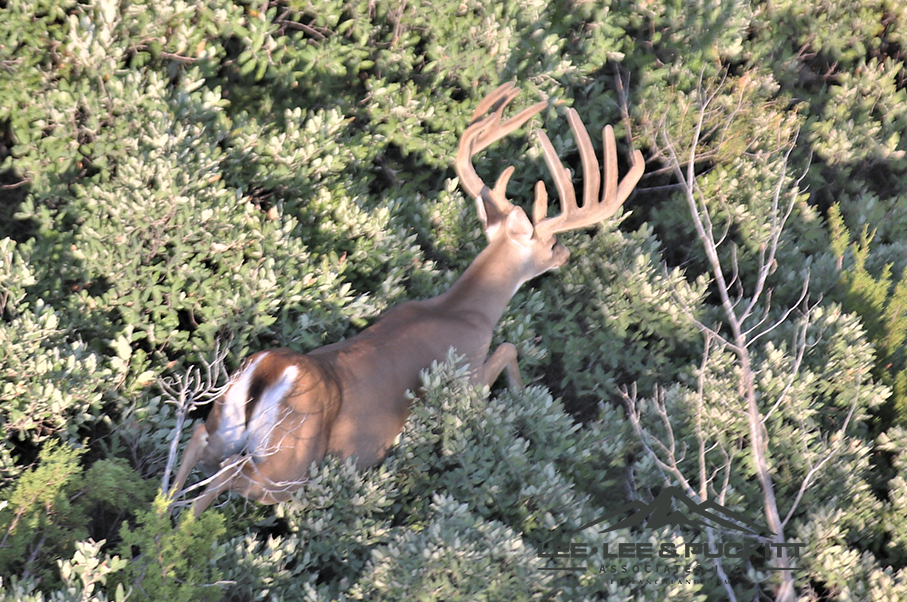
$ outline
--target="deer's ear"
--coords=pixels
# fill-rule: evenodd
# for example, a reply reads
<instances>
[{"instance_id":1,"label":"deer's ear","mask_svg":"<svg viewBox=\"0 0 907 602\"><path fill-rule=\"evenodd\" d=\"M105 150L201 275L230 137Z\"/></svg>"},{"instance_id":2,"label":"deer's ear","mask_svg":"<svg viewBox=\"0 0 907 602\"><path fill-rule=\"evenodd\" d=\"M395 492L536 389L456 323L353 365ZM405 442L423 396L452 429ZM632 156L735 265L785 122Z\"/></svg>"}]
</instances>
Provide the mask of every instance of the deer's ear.
<instances>
[{"instance_id":1,"label":"deer's ear","mask_svg":"<svg viewBox=\"0 0 907 602\"><path fill-rule=\"evenodd\" d=\"M506 231L508 236L515 242L524 246L529 246L534 233L534 228L526 214L520 207L514 207L512 211L506 216Z\"/></svg>"},{"instance_id":2,"label":"deer's ear","mask_svg":"<svg viewBox=\"0 0 907 602\"><path fill-rule=\"evenodd\" d=\"M507 219L508 215L500 211L492 196L495 192L484 186L476 200L477 213L488 238L491 240L502 225Z\"/></svg>"}]
</instances>

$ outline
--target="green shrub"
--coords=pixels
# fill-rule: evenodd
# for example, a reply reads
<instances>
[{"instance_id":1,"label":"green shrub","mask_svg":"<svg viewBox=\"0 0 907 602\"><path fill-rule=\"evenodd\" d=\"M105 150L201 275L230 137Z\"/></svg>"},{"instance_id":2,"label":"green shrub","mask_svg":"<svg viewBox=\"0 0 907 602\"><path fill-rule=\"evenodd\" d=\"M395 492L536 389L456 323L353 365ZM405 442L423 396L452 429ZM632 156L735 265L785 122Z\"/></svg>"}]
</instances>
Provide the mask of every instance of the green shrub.
<instances>
[{"instance_id":1,"label":"green shrub","mask_svg":"<svg viewBox=\"0 0 907 602\"><path fill-rule=\"evenodd\" d=\"M794 199L762 297L743 329L765 328L748 356L768 440L768 462L789 537L811 542L797 594L806 599L893 599L904 594L904 436L890 425L904 413L903 295L907 117L906 10L897 1L826 0L818 11L796 2L623 2L442 0L434 3L207 0L203 2L7 0L0 4L0 566L0 600L213 599L400 599L420 590L427 599L709 599L771 597L776 577L752 565L729 584L616 584L594 570L572 574L544 572L537 554L556 527L575 527L631 500L648 501L675 478L652 458L630 422L627 399L633 386L652 435L676 434L682 473L698 485L697 433L709 433L705 464L717 473L729 457L728 505L758 515L762 502L740 405L740 355L703 344L703 331L727 332L726 308L669 163L694 130L704 91L713 93L691 171L722 246L717 259L738 290L753 291L776 190ZM549 98L552 106L526 128L543 127L578 184L582 167L560 105L576 107L599 147L602 126L615 124L622 163L631 140L646 153L647 173L615 224L560 236L572 251L571 263L517 292L493 337L517 344L526 391L477 391L449 363L431 372L399 444L382 466L363 471L331 457L313 469L311 483L292 501L272 509L233 501L200 517L171 519L150 493L165 469L178 420L155 383L227 348L228 370L249 353L279 344L304 351L354 335L397 302L443 292L485 245L471 201L458 191L451 158L479 100L501 82L514 80L524 89L515 106ZM551 183L536 145L516 134L476 159L477 171L490 183L508 163L518 167L507 194L527 208L536 179ZM596 545L678 538L678 530L583 534ZM777 151L797 142L783 161Z\"/></svg>"},{"instance_id":2,"label":"green shrub","mask_svg":"<svg viewBox=\"0 0 907 602\"><path fill-rule=\"evenodd\" d=\"M214 565L218 551L217 541L225 532L222 516L215 512L208 513L196 520L191 512L183 512L177 525L173 525L168 509L169 500L159 494L149 509L137 512L135 528L124 524L120 532L121 542L119 546L120 556L127 560L127 565L114 578L137 598L151 600L177 600L183 602L221 599L219 572Z\"/></svg>"},{"instance_id":3,"label":"green shrub","mask_svg":"<svg viewBox=\"0 0 907 602\"><path fill-rule=\"evenodd\" d=\"M119 522L129 514L148 502L150 489L125 462L117 459L98 460L87 471L81 467L79 461L85 451L51 441L43 446L34 469L23 473L14 485L0 492L0 570L6 575L29 575L40 581L45 588L59 583L57 561L61 558L70 558L80 543L90 537L115 535Z\"/></svg>"}]
</instances>

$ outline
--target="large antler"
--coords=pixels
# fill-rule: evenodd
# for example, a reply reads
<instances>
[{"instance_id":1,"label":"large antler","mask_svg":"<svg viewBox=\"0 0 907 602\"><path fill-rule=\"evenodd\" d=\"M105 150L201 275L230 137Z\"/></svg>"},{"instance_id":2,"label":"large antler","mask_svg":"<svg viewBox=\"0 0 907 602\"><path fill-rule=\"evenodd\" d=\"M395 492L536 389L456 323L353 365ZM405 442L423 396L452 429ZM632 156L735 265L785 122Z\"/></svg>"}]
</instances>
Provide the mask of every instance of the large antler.
<instances>
[{"instance_id":1,"label":"large antler","mask_svg":"<svg viewBox=\"0 0 907 602\"><path fill-rule=\"evenodd\" d=\"M547 102L540 102L525 109L515 116L501 123L502 114L505 108L521 91L511 82L502 85L480 102L473 115L472 121L460 139L455 168L463 189L473 198L482 198L491 202L501 214L506 215L512 209L512 205L505 199L504 190L514 170L512 166L506 168L499 177L491 194L482 194L487 187L477 174L471 162L472 156L514 131L547 106ZM485 116L490 108L491 113Z\"/></svg>"},{"instance_id":2,"label":"large antler","mask_svg":"<svg viewBox=\"0 0 907 602\"><path fill-rule=\"evenodd\" d=\"M601 181L598 171L598 163L588 134L576 111L571 108L568 112L568 120L579 148L584 180L583 205L578 207L570 173L560 162L554 149L546 134L540 130L535 130L543 149L545 160L552 174L560 198L561 214L547 219L547 192L543 182L539 181L536 186L536 195L533 213L536 235L543 239L561 232L589 227L613 215L630 194L643 174L645 166L642 153L636 149L630 156L630 171L618 186L618 175L616 147L613 131L610 124L603 129L604 163L604 188L600 202L597 198Z\"/></svg>"}]
</instances>

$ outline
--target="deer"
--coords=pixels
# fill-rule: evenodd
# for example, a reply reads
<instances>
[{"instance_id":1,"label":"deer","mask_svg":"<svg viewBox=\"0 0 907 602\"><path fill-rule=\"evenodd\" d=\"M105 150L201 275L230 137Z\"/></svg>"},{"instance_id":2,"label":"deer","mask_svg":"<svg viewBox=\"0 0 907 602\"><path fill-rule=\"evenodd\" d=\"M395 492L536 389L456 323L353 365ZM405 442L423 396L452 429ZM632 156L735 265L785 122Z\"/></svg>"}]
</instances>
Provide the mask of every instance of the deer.
<instances>
[{"instance_id":1,"label":"deer","mask_svg":"<svg viewBox=\"0 0 907 602\"><path fill-rule=\"evenodd\" d=\"M406 301L384 312L374 324L355 336L303 354L283 347L257 352L244 360L214 404L205 422L196 425L169 493L176 500L195 465L212 475L192 503L196 518L224 492L232 492L266 505L287 501L306 483L309 467L327 454L353 459L359 469L380 463L403 430L414 394L418 394L422 371L447 358L451 348L467 365L470 385L491 387L504 371L510 388L522 389L515 345L505 341L489 355L494 328L521 284L566 264L571 254L555 235L568 231L587 229L614 215L631 193L645 170L641 151L630 152L628 173L619 183L615 137L610 124L603 129L604 164L601 176L591 140L575 109L567 109L568 122L578 146L584 179L582 205L577 202L570 171L561 163L546 133L535 130L559 197L561 212L548 218L548 194L543 180L536 183L532 219L504 193L515 167L507 166L490 189L478 175L472 162L473 156L521 127L549 105L543 100L502 121L504 110L521 92L512 82L500 86L480 102L459 141L454 167L461 187L474 201L488 244L447 291L430 299Z\"/></svg>"}]
</instances>

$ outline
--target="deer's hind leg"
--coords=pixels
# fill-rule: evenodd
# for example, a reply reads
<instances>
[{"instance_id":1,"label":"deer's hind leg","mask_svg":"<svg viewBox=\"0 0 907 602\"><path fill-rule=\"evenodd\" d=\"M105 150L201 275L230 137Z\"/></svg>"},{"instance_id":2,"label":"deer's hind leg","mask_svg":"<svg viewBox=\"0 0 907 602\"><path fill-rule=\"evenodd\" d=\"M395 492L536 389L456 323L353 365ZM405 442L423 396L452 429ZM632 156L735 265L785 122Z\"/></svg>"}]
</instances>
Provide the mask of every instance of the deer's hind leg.
<instances>
[{"instance_id":1,"label":"deer's hind leg","mask_svg":"<svg viewBox=\"0 0 907 602\"><path fill-rule=\"evenodd\" d=\"M201 460L216 472L194 504L196 517L223 492L232 491L264 504L271 504L286 500L306 482L309 465L323 457L329 440L330 428L339 404L339 393L335 381L327 376L317 363L287 349L276 349L259 353L249 358L237 379L216 407L213 422L206 444L198 453Z\"/></svg>"},{"instance_id":2,"label":"deer's hind leg","mask_svg":"<svg viewBox=\"0 0 907 602\"><path fill-rule=\"evenodd\" d=\"M193 504L193 512L197 517L224 492L231 491L239 494L248 499L268 505L289 500L293 493L307 483L308 466L324 457L326 441L322 444L297 440L293 448L282 450L281 456L289 456L290 465L285 465L275 457L257 458L251 455L237 454L227 458L202 493Z\"/></svg>"},{"instance_id":3,"label":"deer's hind leg","mask_svg":"<svg viewBox=\"0 0 907 602\"><path fill-rule=\"evenodd\" d=\"M237 454L225 460L221 469L215 475L204 491L195 501L193 505L193 512L197 517L224 492L231 491L238 493L248 499L264 504L272 504L288 500L293 492L300 488L305 482L304 477L294 481L275 482L263 474L252 456Z\"/></svg>"},{"instance_id":4,"label":"deer's hind leg","mask_svg":"<svg viewBox=\"0 0 907 602\"><path fill-rule=\"evenodd\" d=\"M312 463L320 461L326 452L329 431L323 410L301 414L282 406L276 421L257 426L260 430L251 436L248 453L233 455L226 459L193 505L194 514L198 516L223 493L229 491L235 492L251 500L268 505L289 500L293 493L307 482L308 470Z\"/></svg>"},{"instance_id":5,"label":"deer's hind leg","mask_svg":"<svg viewBox=\"0 0 907 602\"><path fill-rule=\"evenodd\" d=\"M182 461L179 468L174 481L168 492L169 496L173 497L177 495L181 492L191 470L199 463L206 451L208 443L208 433L204 424L198 424L195 429L188 445L183 455Z\"/></svg>"}]
</instances>

